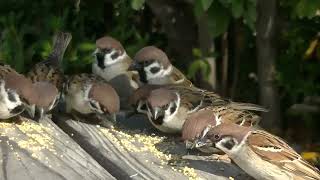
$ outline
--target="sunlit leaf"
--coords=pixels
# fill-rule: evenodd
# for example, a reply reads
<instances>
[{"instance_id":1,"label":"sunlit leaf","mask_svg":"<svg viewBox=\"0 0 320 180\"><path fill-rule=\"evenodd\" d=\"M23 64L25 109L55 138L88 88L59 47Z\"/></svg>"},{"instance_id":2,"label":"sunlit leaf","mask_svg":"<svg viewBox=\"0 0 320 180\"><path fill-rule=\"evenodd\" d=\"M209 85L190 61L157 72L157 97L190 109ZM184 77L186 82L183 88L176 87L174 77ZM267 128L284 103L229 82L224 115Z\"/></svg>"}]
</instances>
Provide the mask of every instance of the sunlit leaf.
<instances>
[{"instance_id":1,"label":"sunlit leaf","mask_svg":"<svg viewBox=\"0 0 320 180\"><path fill-rule=\"evenodd\" d=\"M135 10L139 10L143 8L145 1L146 0L131 0L131 7Z\"/></svg>"},{"instance_id":2,"label":"sunlit leaf","mask_svg":"<svg viewBox=\"0 0 320 180\"><path fill-rule=\"evenodd\" d=\"M319 38L315 39L312 41L311 42L309 46L304 55L305 60L306 59L309 59L312 55L316 49L318 42L319 44L319 39L317 39Z\"/></svg>"},{"instance_id":3,"label":"sunlit leaf","mask_svg":"<svg viewBox=\"0 0 320 180\"><path fill-rule=\"evenodd\" d=\"M193 56L194 56L198 58L202 57L202 53L200 49L198 48L193 48L192 51Z\"/></svg>"},{"instance_id":4,"label":"sunlit leaf","mask_svg":"<svg viewBox=\"0 0 320 180\"><path fill-rule=\"evenodd\" d=\"M320 157L320 153L316 152L302 152L301 155L305 160L309 161L313 161L313 162L317 161Z\"/></svg>"},{"instance_id":5,"label":"sunlit leaf","mask_svg":"<svg viewBox=\"0 0 320 180\"><path fill-rule=\"evenodd\" d=\"M207 63L208 62L201 59L199 59L194 61L193 61L189 67L188 70L188 75L187 73L188 78L190 78L191 79L195 77L196 73L200 71L202 75L205 79L208 79L208 77L210 73L210 65Z\"/></svg>"},{"instance_id":6,"label":"sunlit leaf","mask_svg":"<svg viewBox=\"0 0 320 180\"><path fill-rule=\"evenodd\" d=\"M95 48L96 47L94 43L85 42L80 44L79 43L78 47L80 51L93 51Z\"/></svg>"}]
</instances>

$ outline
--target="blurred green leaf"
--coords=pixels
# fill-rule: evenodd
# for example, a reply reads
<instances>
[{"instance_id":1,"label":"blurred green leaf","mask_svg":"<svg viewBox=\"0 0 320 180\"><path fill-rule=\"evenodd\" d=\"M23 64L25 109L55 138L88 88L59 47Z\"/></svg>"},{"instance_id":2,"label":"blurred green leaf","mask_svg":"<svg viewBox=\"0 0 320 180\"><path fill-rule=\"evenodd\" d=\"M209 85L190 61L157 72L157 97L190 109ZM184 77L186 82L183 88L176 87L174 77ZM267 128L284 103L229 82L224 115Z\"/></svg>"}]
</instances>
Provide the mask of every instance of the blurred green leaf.
<instances>
[{"instance_id":1,"label":"blurred green leaf","mask_svg":"<svg viewBox=\"0 0 320 180\"><path fill-rule=\"evenodd\" d=\"M233 0L235 1L231 1L231 11L233 15L233 17L238 18L242 16L244 12L244 1L242 0Z\"/></svg>"},{"instance_id":2,"label":"blurred green leaf","mask_svg":"<svg viewBox=\"0 0 320 180\"><path fill-rule=\"evenodd\" d=\"M206 11L209 9L213 1L214 0L200 0L202 5L203 10Z\"/></svg>"},{"instance_id":3,"label":"blurred green leaf","mask_svg":"<svg viewBox=\"0 0 320 180\"><path fill-rule=\"evenodd\" d=\"M255 31L255 24L257 16L256 9L256 2L251 1L247 1L247 5L246 3L247 8L244 12L243 16L245 24L249 26L252 31Z\"/></svg>"},{"instance_id":4,"label":"blurred green leaf","mask_svg":"<svg viewBox=\"0 0 320 180\"><path fill-rule=\"evenodd\" d=\"M200 17L204 14L205 10L204 12L202 4L200 0L198 0L194 2L194 13L196 17Z\"/></svg>"},{"instance_id":5,"label":"blurred green leaf","mask_svg":"<svg viewBox=\"0 0 320 180\"><path fill-rule=\"evenodd\" d=\"M316 16L317 9L318 10L320 10L320 0L300 0L296 7L296 12L298 16L299 17L301 18L306 17L311 18Z\"/></svg>"},{"instance_id":6,"label":"blurred green leaf","mask_svg":"<svg viewBox=\"0 0 320 180\"><path fill-rule=\"evenodd\" d=\"M81 51L92 51L93 52L96 47L96 45L95 44L91 42L92 43L88 42L82 42L84 43L81 43L78 45L78 49Z\"/></svg>"},{"instance_id":7,"label":"blurred green leaf","mask_svg":"<svg viewBox=\"0 0 320 180\"><path fill-rule=\"evenodd\" d=\"M202 53L200 49L198 48L193 48L192 51L193 56L195 56L197 58L201 58L202 57Z\"/></svg>"},{"instance_id":8,"label":"blurred green leaf","mask_svg":"<svg viewBox=\"0 0 320 180\"><path fill-rule=\"evenodd\" d=\"M135 10L139 10L143 8L145 1L146 0L131 0L131 7Z\"/></svg>"},{"instance_id":9,"label":"blurred green leaf","mask_svg":"<svg viewBox=\"0 0 320 180\"><path fill-rule=\"evenodd\" d=\"M231 17L229 11L217 1L214 1L211 6L208 10L208 23L209 31L213 38L217 37L218 36L227 31L230 21Z\"/></svg>"},{"instance_id":10,"label":"blurred green leaf","mask_svg":"<svg viewBox=\"0 0 320 180\"><path fill-rule=\"evenodd\" d=\"M196 73L200 71L203 77L207 80L210 73L210 66L205 60L199 59L198 60L194 60L189 67L188 70L187 76L191 79L195 77Z\"/></svg>"}]
</instances>

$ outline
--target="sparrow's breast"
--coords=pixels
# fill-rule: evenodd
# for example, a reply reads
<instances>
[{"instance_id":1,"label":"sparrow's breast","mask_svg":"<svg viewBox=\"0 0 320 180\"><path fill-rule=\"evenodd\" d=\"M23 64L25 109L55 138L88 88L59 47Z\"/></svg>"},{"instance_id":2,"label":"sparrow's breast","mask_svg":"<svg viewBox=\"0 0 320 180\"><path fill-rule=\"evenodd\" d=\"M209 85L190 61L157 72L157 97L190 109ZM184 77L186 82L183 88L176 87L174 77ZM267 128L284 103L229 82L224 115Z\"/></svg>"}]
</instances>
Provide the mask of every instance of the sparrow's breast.
<instances>
[{"instance_id":1,"label":"sparrow's breast","mask_svg":"<svg viewBox=\"0 0 320 180\"><path fill-rule=\"evenodd\" d=\"M66 96L66 100L67 106L83 114L88 114L93 112L89 106L89 102L88 101L84 99L84 93L80 91L79 92L75 92Z\"/></svg>"}]
</instances>

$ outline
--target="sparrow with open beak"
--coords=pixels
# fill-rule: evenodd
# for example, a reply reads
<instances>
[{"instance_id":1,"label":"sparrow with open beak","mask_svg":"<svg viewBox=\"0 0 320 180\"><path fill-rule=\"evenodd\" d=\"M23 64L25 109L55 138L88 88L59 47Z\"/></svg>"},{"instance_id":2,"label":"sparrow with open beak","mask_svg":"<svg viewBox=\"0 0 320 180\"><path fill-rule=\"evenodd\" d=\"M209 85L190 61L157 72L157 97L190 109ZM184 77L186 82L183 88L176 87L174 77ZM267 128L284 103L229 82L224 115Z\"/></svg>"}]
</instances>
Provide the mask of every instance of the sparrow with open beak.
<instances>
[{"instance_id":1,"label":"sparrow with open beak","mask_svg":"<svg viewBox=\"0 0 320 180\"><path fill-rule=\"evenodd\" d=\"M69 77L68 81L65 88L65 96L67 112L74 115L74 111L78 114L91 116L93 115L99 119L102 124L106 120L116 121L116 113L119 111L120 107L119 97L115 90L106 82L101 78L92 74L78 74Z\"/></svg>"},{"instance_id":2,"label":"sparrow with open beak","mask_svg":"<svg viewBox=\"0 0 320 180\"><path fill-rule=\"evenodd\" d=\"M249 111L268 111L260 106L248 103L239 103L224 99L214 93L199 89L184 86L174 85L153 86L149 85L140 88L134 93L135 97L134 98L137 111L147 114L150 121L155 127L161 131L169 133L178 133L182 131L183 124L190 114L204 109L204 108L211 111L227 120L234 122L236 121L243 124L249 123L256 124L260 118ZM256 118L248 118L252 116Z\"/></svg>"},{"instance_id":3,"label":"sparrow with open beak","mask_svg":"<svg viewBox=\"0 0 320 180\"><path fill-rule=\"evenodd\" d=\"M280 138L262 130L256 130L252 128L240 126L232 123L226 124L222 123L222 124L212 128L203 133L203 135L198 142L198 146L209 144L211 144L223 151L241 168L250 175L256 179L267 180L282 180L286 179L303 180L316 180L320 179L320 174L319 170L307 162L285 142Z\"/></svg>"},{"instance_id":4,"label":"sparrow with open beak","mask_svg":"<svg viewBox=\"0 0 320 180\"><path fill-rule=\"evenodd\" d=\"M51 110L57 105L60 98L60 93L63 89L63 86L65 79L64 75L62 71L61 63L66 49L71 40L72 37L70 33L58 32L55 36L53 50L49 56L46 60L36 64L32 69L28 72L27 77L31 79L34 84L35 89L38 93L38 95L34 101L37 104L30 104L31 108L34 112L30 114L33 114L32 118L38 121L43 118L44 115Z\"/></svg>"},{"instance_id":5,"label":"sparrow with open beak","mask_svg":"<svg viewBox=\"0 0 320 180\"><path fill-rule=\"evenodd\" d=\"M176 84L191 87L189 86L193 86L191 82L186 78L182 72L181 72L170 63L169 59L165 53L161 50L153 46L147 46L138 51L134 57L134 61L128 70L134 70L139 72L140 81L146 84L158 84L162 85L171 84Z\"/></svg>"}]
</instances>

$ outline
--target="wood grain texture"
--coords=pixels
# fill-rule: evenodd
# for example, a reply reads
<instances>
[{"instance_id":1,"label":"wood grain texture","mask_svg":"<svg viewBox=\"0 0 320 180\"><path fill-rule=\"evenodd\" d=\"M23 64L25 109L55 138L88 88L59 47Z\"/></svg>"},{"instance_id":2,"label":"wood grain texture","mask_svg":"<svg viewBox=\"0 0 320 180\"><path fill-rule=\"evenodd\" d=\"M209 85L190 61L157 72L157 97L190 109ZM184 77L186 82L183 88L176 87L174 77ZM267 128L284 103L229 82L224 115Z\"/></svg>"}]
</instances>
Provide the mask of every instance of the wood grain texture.
<instances>
[{"instance_id":1,"label":"wood grain texture","mask_svg":"<svg viewBox=\"0 0 320 180\"><path fill-rule=\"evenodd\" d=\"M115 128L105 128L95 125L84 123L83 120L77 121L71 119L67 117L63 118L60 117L56 122L67 134L73 134L73 139L96 160L114 176L118 179L173 179L177 180L194 179L209 179L224 180L232 177L235 179L250 179L250 177L234 165L229 162L219 162L211 157L200 155L194 153L189 155L182 142L179 142L178 137L166 137L160 134L155 135L149 124L140 116L136 116L129 119L118 117L118 121L122 126ZM143 127L148 129L143 131L137 130L138 127Z\"/></svg>"},{"instance_id":2,"label":"wood grain texture","mask_svg":"<svg viewBox=\"0 0 320 180\"><path fill-rule=\"evenodd\" d=\"M22 179L27 180L80 180L84 179L88 180L107 179L116 179L103 168L66 134L60 129L50 120L46 119L39 124L32 121L26 121L21 124L5 123L0 123L0 180L18 180Z\"/></svg>"}]
</instances>

